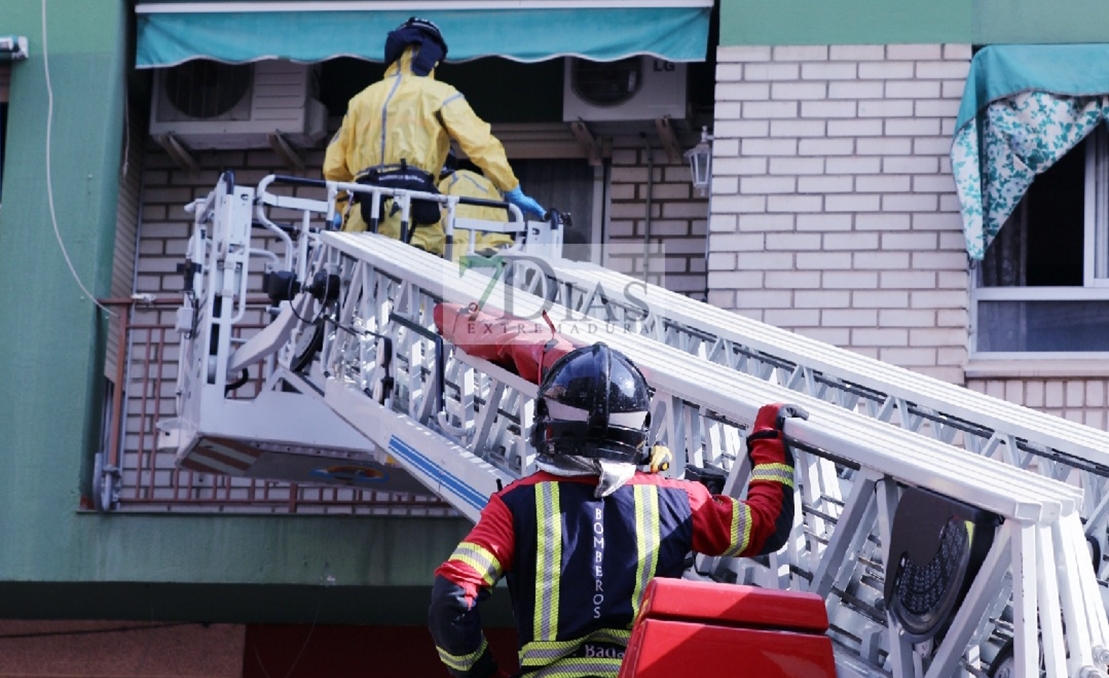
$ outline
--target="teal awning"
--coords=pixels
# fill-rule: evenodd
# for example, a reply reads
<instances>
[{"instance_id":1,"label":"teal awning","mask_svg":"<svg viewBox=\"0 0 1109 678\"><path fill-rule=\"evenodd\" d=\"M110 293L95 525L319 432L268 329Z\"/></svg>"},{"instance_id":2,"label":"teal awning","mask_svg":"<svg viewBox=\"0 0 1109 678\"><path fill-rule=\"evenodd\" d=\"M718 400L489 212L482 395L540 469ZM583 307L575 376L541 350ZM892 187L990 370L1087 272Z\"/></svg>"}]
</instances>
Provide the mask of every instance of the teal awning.
<instances>
[{"instance_id":1,"label":"teal awning","mask_svg":"<svg viewBox=\"0 0 1109 678\"><path fill-rule=\"evenodd\" d=\"M1109 44L1022 45L990 45L978 51L972 61L956 123L957 130L983 112L993 102L1011 97L1021 92L1040 91L1063 96L1096 96L1109 92Z\"/></svg>"},{"instance_id":2,"label":"teal awning","mask_svg":"<svg viewBox=\"0 0 1109 678\"><path fill-rule=\"evenodd\" d=\"M950 157L961 211L968 255L974 260L982 260L987 247L1012 214L1036 176L1051 167L1100 124L1109 119L1109 44L1073 44L1069 45L998 45L982 48L972 60L958 115Z\"/></svg>"},{"instance_id":3,"label":"teal awning","mask_svg":"<svg viewBox=\"0 0 1109 678\"><path fill-rule=\"evenodd\" d=\"M165 67L202 57L236 64L277 57L298 62L320 62L340 55L381 62L387 33L412 15L430 19L441 28L449 46L448 61L455 62L496 55L519 62L536 62L563 56L577 56L599 61L610 61L641 53L676 62L705 61L712 0L416 0L412 2L348 0L282 1L180 1L140 2L137 6L137 68Z\"/></svg>"}]
</instances>

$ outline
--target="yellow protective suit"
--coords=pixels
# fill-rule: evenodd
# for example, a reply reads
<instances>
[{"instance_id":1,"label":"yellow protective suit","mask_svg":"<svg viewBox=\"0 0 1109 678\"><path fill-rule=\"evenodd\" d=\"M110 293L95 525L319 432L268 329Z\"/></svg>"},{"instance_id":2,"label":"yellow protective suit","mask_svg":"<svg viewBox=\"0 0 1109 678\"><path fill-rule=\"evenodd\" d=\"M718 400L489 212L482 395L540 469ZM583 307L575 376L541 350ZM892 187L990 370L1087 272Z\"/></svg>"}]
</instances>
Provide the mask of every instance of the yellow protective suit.
<instances>
[{"instance_id":1,"label":"yellow protective suit","mask_svg":"<svg viewBox=\"0 0 1109 678\"><path fill-rule=\"evenodd\" d=\"M388 67L382 80L369 86L350 100L342 125L327 147L323 168L324 179L350 183L374 167L399 165L401 160L435 177L439 175L453 138L469 159L479 166L499 191L510 191L520 185L508 161L502 144L490 133L490 126L477 115L457 88L434 79L434 70L425 77L412 72L412 58L418 47L410 44L399 59ZM442 255L444 238L441 223L416 228L410 241L412 245ZM390 216L392 203L387 201L384 208L378 232L392 238L399 238L400 213ZM346 210L343 231L366 231L358 205Z\"/></svg>"},{"instance_id":2,"label":"yellow protective suit","mask_svg":"<svg viewBox=\"0 0 1109 678\"><path fill-rule=\"evenodd\" d=\"M445 195L453 195L491 200L504 200L491 181L481 174L464 169L455 171L439 180L438 190ZM455 209L456 217L468 218L504 222L509 220L507 210L486 206L460 204ZM477 234L474 247L474 252L480 252L484 249L499 249L513 244L513 237L507 234L486 232ZM467 251L471 232L466 229L456 229L454 233L452 253L452 259L456 261ZM445 230L439 229L444 238L444 243L440 245L440 251L445 250Z\"/></svg>"}]
</instances>

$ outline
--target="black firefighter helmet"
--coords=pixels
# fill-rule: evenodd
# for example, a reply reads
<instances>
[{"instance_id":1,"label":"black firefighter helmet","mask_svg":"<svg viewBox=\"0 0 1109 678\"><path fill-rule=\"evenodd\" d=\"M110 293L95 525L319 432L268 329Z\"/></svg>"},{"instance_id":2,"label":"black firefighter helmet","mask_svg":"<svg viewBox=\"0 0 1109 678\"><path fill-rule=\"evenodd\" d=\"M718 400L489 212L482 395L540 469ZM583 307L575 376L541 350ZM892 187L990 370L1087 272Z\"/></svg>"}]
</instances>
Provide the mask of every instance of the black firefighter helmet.
<instances>
[{"instance_id":1,"label":"black firefighter helmet","mask_svg":"<svg viewBox=\"0 0 1109 678\"><path fill-rule=\"evenodd\" d=\"M440 62L445 58L448 48L438 26L429 20L416 17L411 17L388 34L385 45L384 58L386 67L392 65L402 54L408 45L419 45L419 50L412 62L413 72L421 76L426 76Z\"/></svg>"},{"instance_id":2,"label":"black firefighter helmet","mask_svg":"<svg viewBox=\"0 0 1109 678\"><path fill-rule=\"evenodd\" d=\"M649 422L650 390L642 373L628 358L599 341L594 345L574 350L557 360L545 374L539 387L535 410L535 425L532 431L531 442L539 454L547 456L571 455L643 464L646 458Z\"/></svg>"}]
</instances>

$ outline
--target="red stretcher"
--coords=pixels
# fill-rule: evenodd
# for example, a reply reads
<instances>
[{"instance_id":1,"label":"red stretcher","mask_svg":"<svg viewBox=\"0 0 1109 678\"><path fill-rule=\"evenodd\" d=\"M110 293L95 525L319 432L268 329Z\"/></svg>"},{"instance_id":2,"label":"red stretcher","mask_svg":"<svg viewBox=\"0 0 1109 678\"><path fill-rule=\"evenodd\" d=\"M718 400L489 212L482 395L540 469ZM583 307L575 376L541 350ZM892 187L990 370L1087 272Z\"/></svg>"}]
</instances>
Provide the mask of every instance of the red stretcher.
<instances>
[{"instance_id":1,"label":"red stretcher","mask_svg":"<svg viewBox=\"0 0 1109 678\"><path fill-rule=\"evenodd\" d=\"M700 678L707 675L716 678L834 678L836 674L831 641L827 636L828 622L823 600L815 594L765 589L749 586L676 579L656 578L648 584L618 678Z\"/></svg>"},{"instance_id":2,"label":"red stretcher","mask_svg":"<svg viewBox=\"0 0 1109 678\"><path fill-rule=\"evenodd\" d=\"M544 370L548 368L560 357L581 346L556 332L546 323L520 319L508 315L498 316L456 304L442 303L434 308L434 320L440 335L469 354L489 361L514 373L535 384L540 382Z\"/></svg>"}]
</instances>

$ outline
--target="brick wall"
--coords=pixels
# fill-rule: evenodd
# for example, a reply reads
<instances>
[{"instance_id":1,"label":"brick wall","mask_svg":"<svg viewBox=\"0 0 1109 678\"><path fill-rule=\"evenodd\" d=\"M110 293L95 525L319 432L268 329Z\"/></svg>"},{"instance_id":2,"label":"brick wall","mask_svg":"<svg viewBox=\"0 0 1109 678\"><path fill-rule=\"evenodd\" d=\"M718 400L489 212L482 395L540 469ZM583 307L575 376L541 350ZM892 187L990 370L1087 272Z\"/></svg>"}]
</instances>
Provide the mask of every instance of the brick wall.
<instances>
[{"instance_id":1,"label":"brick wall","mask_svg":"<svg viewBox=\"0 0 1109 678\"><path fill-rule=\"evenodd\" d=\"M967 387L975 391L1020 404L1079 423L1103 430L1109 429L1109 380L1102 378L1074 378L1040 379L999 378L995 379L968 379Z\"/></svg>"},{"instance_id":2,"label":"brick wall","mask_svg":"<svg viewBox=\"0 0 1109 678\"><path fill-rule=\"evenodd\" d=\"M957 201L948 158L953 127L971 56L968 45L879 45L869 46L737 47L719 49L714 158L713 209L709 230L708 301L739 313L895 364L961 384L966 360L968 275Z\"/></svg>"},{"instance_id":3,"label":"brick wall","mask_svg":"<svg viewBox=\"0 0 1109 678\"><path fill-rule=\"evenodd\" d=\"M649 262L652 282L663 281L668 288L704 300L706 287L706 234L708 219L708 198L694 195L688 165L684 159L672 163L655 139L651 156L653 181L648 181L648 158L642 140L637 137L614 138L606 242L612 245L605 265L637 277L643 270L642 251L648 227L647 208L649 191L651 196L650 237L651 251L665 255L665 263ZM223 168L233 169L237 183L253 186L269 173L290 173L270 151L233 151L197 155L202 170L193 174L179 169L170 158L155 147L148 154L148 165L144 177L144 198L136 292L178 294L184 280L175 268L183 259L192 219L182 208L188 201L204 197L214 186ZM322 151L305 154L305 176L318 177L323 158Z\"/></svg>"},{"instance_id":4,"label":"brick wall","mask_svg":"<svg viewBox=\"0 0 1109 678\"><path fill-rule=\"evenodd\" d=\"M176 268L183 260L191 230L192 217L183 207L193 200L203 198L214 188L222 172L227 169L233 172L235 181L238 185L255 186L268 174L293 174L272 151L230 151L196 154L200 172L189 172L181 169L154 144L148 142L143 181L143 202L138 244L140 255L137 265L136 292L179 295L185 280ZM301 175L318 178L323 156L323 151L303 155L309 169ZM318 191L305 194L318 198Z\"/></svg>"},{"instance_id":5,"label":"brick wall","mask_svg":"<svg viewBox=\"0 0 1109 678\"><path fill-rule=\"evenodd\" d=\"M645 240L649 242L648 277L652 283L663 283L666 288L705 301L707 279L705 253L708 216L708 198L696 195L691 183L690 168L683 158L678 162L671 162L664 150L654 143L649 155L642 138L618 137L613 140L611 167L611 197L607 222L609 253L605 266L639 278L644 274L643 252ZM646 210L650 201L650 219Z\"/></svg>"}]
</instances>

